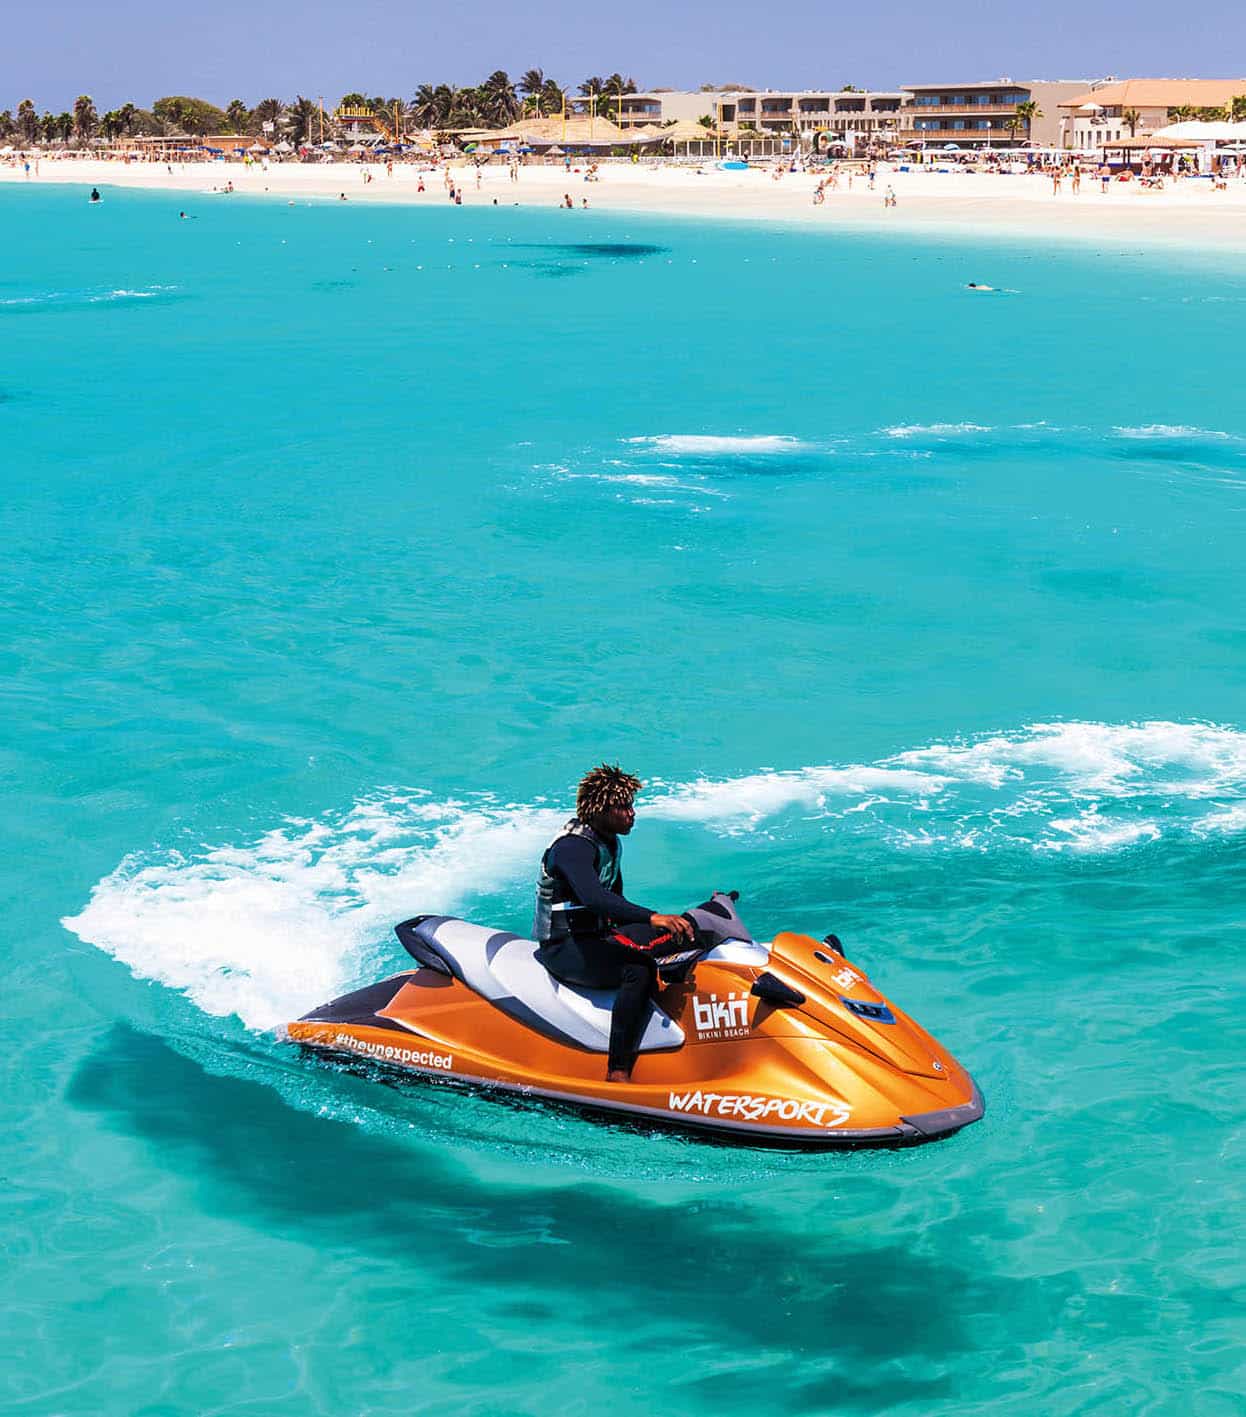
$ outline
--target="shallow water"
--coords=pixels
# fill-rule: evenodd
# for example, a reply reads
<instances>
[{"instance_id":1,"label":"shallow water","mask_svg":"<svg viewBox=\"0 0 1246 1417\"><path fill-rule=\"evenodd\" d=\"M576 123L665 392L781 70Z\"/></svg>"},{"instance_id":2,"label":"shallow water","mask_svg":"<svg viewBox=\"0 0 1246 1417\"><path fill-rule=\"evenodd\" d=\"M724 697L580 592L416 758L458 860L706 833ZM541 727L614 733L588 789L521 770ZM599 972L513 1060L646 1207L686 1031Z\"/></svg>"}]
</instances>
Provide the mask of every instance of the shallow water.
<instances>
[{"instance_id":1,"label":"shallow water","mask_svg":"<svg viewBox=\"0 0 1246 1417\"><path fill-rule=\"evenodd\" d=\"M1246 265L1188 257L776 233L581 212L366 209L108 192L98 209L70 190L0 192L10 258L0 279L5 555L0 565L7 1021L3 1087L10 1340L0 1361L0 1405L36 1413L526 1413L549 1412L1240 1413L1241 1100L1242 870L1246 862L1246 634L1241 625L1246 409L1236 383ZM835 929L879 983L967 1062L988 1096L986 1121L945 1143L898 1153L811 1156L729 1149L340 1069L283 1048L269 1030L340 990L404 965L389 925L414 911L456 911L523 928L534 861L581 770L607 755L651 783L627 857L631 893L660 909L733 885L756 932ZM971 297L969 279L1017 292Z\"/></svg>"}]
</instances>

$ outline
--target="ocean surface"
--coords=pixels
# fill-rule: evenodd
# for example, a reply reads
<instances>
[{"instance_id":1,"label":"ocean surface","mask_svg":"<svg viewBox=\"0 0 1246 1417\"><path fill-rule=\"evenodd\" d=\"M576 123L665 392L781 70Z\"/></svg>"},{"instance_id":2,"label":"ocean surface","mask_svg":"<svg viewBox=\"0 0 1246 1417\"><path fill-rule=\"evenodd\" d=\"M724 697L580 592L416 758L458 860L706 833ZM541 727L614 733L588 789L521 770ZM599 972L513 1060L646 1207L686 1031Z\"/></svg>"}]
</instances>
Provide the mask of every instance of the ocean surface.
<instances>
[{"instance_id":1,"label":"ocean surface","mask_svg":"<svg viewBox=\"0 0 1246 1417\"><path fill-rule=\"evenodd\" d=\"M36 1414L879 1414L1243 1414L1243 882L1246 865L1246 405L1241 376L1246 264L1242 257L790 231L538 209L403 209L148 193L0 189L2 775L4 1320L0 1410ZM337 993L407 965L389 927L412 912L445 911L524 929L535 861L587 766L615 758L647 781L627 859L631 894L662 910L732 886L755 933L828 931L974 1072L988 1100L986 1120L948 1141L907 1151L816 1156L725 1147L343 1070L278 1042L275 1027Z\"/></svg>"}]
</instances>

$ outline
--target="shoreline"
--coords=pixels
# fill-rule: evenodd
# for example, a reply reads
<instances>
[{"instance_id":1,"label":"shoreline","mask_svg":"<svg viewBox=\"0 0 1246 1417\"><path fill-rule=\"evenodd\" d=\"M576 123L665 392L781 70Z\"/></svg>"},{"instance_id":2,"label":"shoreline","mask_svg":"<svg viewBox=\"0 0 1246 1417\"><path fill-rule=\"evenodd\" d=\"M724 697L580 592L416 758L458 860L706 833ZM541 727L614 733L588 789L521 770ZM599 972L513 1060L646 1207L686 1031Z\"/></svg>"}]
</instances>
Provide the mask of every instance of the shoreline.
<instances>
[{"instance_id":1,"label":"shoreline","mask_svg":"<svg viewBox=\"0 0 1246 1417\"><path fill-rule=\"evenodd\" d=\"M856 233L890 231L929 236L1051 240L1080 245L1106 241L1128 246L1246 254L1246 179L1230 179L1228 191L1214 191L1205 179L1182 179L1160 192L1114 181L1106 196L1093 176L1084 177L1082 192L1053 194L1050 180L1041 176L880 170L874 192L862 178L828 193L822 206L811 201L820 173L785 173L776 181L768 169L724 173L708 161L704 168L603 164L597 181L585 182L584 168L522 167L515 183L504 166L486 165L477 190L475 167L469 162L452 164L455 180L463 185L463 206L558 207L566 192L579 210L585 197L592 212L752 222ZM274 164L267 169L236 163L193 163L167 170L164 164L125 164L94 159L43 159L28 179L19 167L0 166L0 182L7 186L88 185L217 199L228 181L239 196L276 200L347 200L354 204L447 206L444 170L402 163L387 177L383 164ZM888 186L894 188L897 206L887 210L882 202ZM422 172L426 191L417 191Z\"/></svg>"}]
</instances>

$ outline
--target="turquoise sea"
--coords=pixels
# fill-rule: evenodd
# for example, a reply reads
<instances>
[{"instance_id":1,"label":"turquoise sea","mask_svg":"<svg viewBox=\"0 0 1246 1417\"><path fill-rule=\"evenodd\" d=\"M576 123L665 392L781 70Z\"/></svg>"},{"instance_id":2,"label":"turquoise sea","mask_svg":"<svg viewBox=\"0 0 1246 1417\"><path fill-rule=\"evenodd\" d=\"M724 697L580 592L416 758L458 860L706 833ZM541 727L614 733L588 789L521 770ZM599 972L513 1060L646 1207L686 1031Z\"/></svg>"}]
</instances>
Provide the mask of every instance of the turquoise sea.
<instances>
[{"instance_id":1,"label":"turquoise sea","mask_svg":"<svg viewBox=\"0 0 1246 1417\"><path fill-rule=\"evenodd\" d=\"M1 189L0 372L3 1015L4 1326L0 1410L41 1415L610 1413L1243 1414L1243 873L1246 868L1246 404L1240 380L1246 265L1241 256L801 231L530 209L404 209L140 193ZM983 1123L935 1146L835 1156L734 1149L342 1070L276 1041L283 1020L406 963L389 926L415 911L449 911L523 929L535 861L583 769L607 756L648 781L627 863L631 894L662 910L732 886L755 933L828 931L974 1071L989 1103Z\"/></svg>"}]
</instances>

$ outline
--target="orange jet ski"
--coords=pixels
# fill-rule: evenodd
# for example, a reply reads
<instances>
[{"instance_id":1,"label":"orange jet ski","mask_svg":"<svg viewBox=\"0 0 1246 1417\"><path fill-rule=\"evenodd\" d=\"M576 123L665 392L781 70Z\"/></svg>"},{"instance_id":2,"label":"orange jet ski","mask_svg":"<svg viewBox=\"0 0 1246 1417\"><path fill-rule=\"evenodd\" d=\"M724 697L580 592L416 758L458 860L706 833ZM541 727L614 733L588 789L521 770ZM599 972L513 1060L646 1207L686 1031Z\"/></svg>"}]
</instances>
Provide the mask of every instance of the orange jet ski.
<instances>
[{"instance_id":1,"label":"orange jet ski","mask_svg":"<svg viewBox=\"0 0 1246 1417\"><path fill-rule=\"evenodd\" d=\"M770 943L755 942L734 908L738 894L718 892L686 915L695 925L695 945L659 958L661 987L651 1005L630 1083L605 1082L613 991L577 988L555 980L535 957L534 940L441 915L416 916L394 928L418 967L337 999L287 1026L289 1039L331 1053L360 1057L417 1074L712 1132L738 1142L823 1147L916 1143L952 1133L984 1116L984 1102L974 1080L949 1052L874 987L863 969L845 958L838 940L783 932Z\"/></svg>"}]
</instances>

